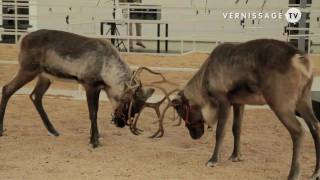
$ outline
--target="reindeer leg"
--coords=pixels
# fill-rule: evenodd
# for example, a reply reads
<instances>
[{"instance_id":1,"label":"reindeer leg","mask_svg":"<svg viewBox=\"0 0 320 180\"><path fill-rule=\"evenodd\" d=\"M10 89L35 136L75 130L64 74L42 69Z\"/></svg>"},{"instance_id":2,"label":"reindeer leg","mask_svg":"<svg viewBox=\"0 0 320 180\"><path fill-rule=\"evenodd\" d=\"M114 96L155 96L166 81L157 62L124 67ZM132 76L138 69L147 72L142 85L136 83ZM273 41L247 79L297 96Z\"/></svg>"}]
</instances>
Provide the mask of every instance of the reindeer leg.
<instances>
[{"instance_id":1,"label":"reindeer leg","mask_svg":"<svg viewBox=\"0 0 320 180\"><path fill-rule=\"evenodd\" d=\"M233 152L229 159L235 162L241 161L240 155L241 157L240 150L240 142L241 130L242 118L243 120L244 105L234 105L233 108L234 114L233 125L232 130L234 138L234 147Z\"/></svg>"},{"instance_id":2,"label":"reindeer leg","mask_svg":"<svg viewBox=\"0 0 320 180\"><path fill-rule=\"evenodd\" d=\"M90 143L91 143L93 148L94 148L98 147L99 143L99 135L97 121L97 116L99 105L99 99L100 91L101 91L98 87L94 87L89 85L85 85L86 94L87 98L87 102L89 111L89 115L91 123L91 131Z\"/></svg>"},{"instance_id":3,"label":"reindeer leg","mask_svg":"<svg viewBox=\"0 0 320 180\"><path fill-rule=\"evenodd\" d=\"M310 92L307 96L298 103L297 104L297 109L300 114L308 126L309 129L313 138L314 144L316 151L316 164L314 172L311 179L315 179L319 180L320 178L320 130L319 123L317 119L314 114L311 102Z\"/></svg>"},{"instance_id":4,"label":"reindeer leg","mask_svg":"<svg viewBox=\"0 0 320 180\"><path fill-rule=\"evenodd\" d=\"M225 128L228 117L228 114L230 110L230 105L226 99L222 97L221 98L222 101L219 102L218 115L218 121L216 131L216 142L213 154L212 156L207 163L208 168L209 167L213 167L217 165L219 157L221 147L225 134Z\"/></svg>"},{"instance_id":5,"label":"reindeer leg","mask_svg":"<svg viewBox=\"0 0 320 180\"><path fill-rule=\"evenodd\" d=\"M291 136L293 144L293 154L292 158L291 167L288 179L290 180L294 180L299 179L300 167L299 161L300 157L301 146L303 139L304 132L302 127L298 120L297 120L295 115L294 110L286 112L282 110L282 111L274 109L273 109L277 116L287 129L289 132Z\"/></svg>"},{"instance_id":6,"label":"reindeer leg","mask_svg":"<svg viewBox=\"0 0 320 180\"><path fill-rule=\"evenodd\" d=\"M298 111L301 115L305 121L311 133L313 138L314 144L316 151L316 164L314 172L311 179L315 179L319 180L320 174L320 130L319 123L317 119L314 114L311 103L311 100L310 103L299 103L298 107Z\"/></svg>"},{"instance_id":7,"label":"reindeer leg","mask_svg":"<svg viewBox=\"0 0 320 180\"><path fill-rule=\"evenodd\" d=\"M44 77L40 76L39 77L39 78L35 88L31 94L30 93L30 98L35 106L45 126L49 133L55 136L59 136L59 134L51 123L43 107L42 100L43 96L51 84L50 80Z\"/></svg>"},{"instance_id":8,"label":"reindeer leg","mask_svg":"<svg viewBox=\"0 0 320 180\"><path fill-rule=\"evenodd\" d=\"M286 128L289 132L292 142L292 155L291 166L290 171L288 176L288 180L295 180L299 179L300 169L300 162L299 162L301 154L301 145L303 144L304 130L301 124L296 117L295 112L299 103L301 94L300 88L297 88L297 84L300 84L302 81L297 82L292 80L290 81L287 80L287 76L279 76L278 77L276 73L273 77L267 80L266 84L261 85L269 88L264 88L262 93L267 103L278 118L281 122ZM290 77L295 79L299 77L294 72ZM283 87L286 87L287 90L284 90Z\"/></svg>"},{"instance_id":9,"label":"reindeer leg","mask_svg":"<svg viewBox=\"0 0 320 180\"><path fill-rule=\"evenodd\" d=\"M0 136L2 136L3 132L3 122L7 104L11 96L19 89L26 84L31 81L37 76L38 72L31 72L20 69L18 73L13 80L3 87L2 92L2 94L0 106Z\"/></svg>"}]
</instances>

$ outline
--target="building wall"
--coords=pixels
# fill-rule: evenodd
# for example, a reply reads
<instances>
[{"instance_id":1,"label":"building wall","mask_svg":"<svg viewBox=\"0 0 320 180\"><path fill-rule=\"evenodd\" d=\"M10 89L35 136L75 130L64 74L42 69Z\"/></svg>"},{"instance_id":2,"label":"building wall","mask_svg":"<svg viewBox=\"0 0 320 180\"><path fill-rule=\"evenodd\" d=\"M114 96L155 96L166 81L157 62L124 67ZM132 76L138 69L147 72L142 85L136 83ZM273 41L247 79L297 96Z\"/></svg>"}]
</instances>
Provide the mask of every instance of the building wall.
<instances>
[{"instance_id":1,"label":"building wall","mask_svg":"<svg viewBox=\"0 0 320 180\"><path fill-rule=\"evenodd\" d=\"M150 4L161 5L165 7L162 13L162 21L169 21L169 35L172 37L190 38L215 41L227 41L236 42L259 38L269 38L286 39L283 35L284 27L287 24L285 20L276 20L272 21L264 20L254 24L250 21L245 21L245 29L240 24L240 20L225 20L222 15L223 12L230 11L238 12L236 10L250 12L254 10L258 11L262 4L262 0L249 0L249 4L245 4L245 0L240 0L238 4L235 4L235 0L208 0L207 7L204 0L172 0L168 1L150 0L143 0L144 3ZM45 28L50 29L56 29L74 32L84 34L99 34L100 29L99 24L101 20L112 19L112 1L108 0L100 0L99 5L97 0L34 0L31 2L35 2L39 5L30 7L31 17L31 23L34 27L33 30ZM265 12L270 11L279 11L286 12L288 5L288 0L268 0L265 7ZM316 22L316 19L320 14L320 1L313 0L312 9L318 8L319 10L312 13L311 20L311 27L320 27L320 22ZM155 36L156 30L154 25L143 25L143 34L147 36ZM119 26L120 34L126 34L126 26ZM121 18L121 10L117 10L117 17ZM68 15L70 24L65 23ZM320 31L314 32L320 34ZM208 12L210 9L210 15Z\"/></svg>"}]
</instances>

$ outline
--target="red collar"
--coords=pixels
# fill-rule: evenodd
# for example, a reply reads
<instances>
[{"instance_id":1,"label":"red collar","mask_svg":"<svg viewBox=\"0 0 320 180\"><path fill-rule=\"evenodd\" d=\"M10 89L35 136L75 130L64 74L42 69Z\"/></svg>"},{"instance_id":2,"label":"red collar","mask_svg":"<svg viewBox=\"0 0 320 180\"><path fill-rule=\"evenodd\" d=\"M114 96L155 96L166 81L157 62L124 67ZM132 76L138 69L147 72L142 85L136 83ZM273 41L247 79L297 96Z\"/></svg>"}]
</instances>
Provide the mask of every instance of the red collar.
<instances>
[{"instance_id":1,"label":"red collar","mask_svg":"<svg viewBox=\"0 0 320 180\"><path fill-rule=\"evenodd\" d=\"M186 111L185 118L185 126L187 126L191 124L190 121L190 117L191 105L190 107L189 103L188 103L184 105L185 113Z\"/></svg>"}]
</instances>

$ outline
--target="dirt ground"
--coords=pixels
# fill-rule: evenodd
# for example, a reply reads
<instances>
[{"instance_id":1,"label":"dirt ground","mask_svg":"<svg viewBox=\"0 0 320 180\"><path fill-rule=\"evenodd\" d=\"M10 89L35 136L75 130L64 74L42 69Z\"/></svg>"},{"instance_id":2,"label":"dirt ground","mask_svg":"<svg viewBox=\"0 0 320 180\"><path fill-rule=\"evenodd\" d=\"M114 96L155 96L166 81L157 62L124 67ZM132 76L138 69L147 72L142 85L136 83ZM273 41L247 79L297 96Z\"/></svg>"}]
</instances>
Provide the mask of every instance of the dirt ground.
<instances>
[{"instance_id":1,"label":"dirt ground","mask_svg":"<svg viewBox=\"0 0 320 180\"><path fill-rule=\"evenodd\" d=\"M241 179L251 180L270 179L285 179L290 166L291 153L291 142L288 132L269 110L246 110L243 124L242 149L242 156L245 161L233 163L227 160L232 151L233 140L231 130L231 120L228 125L227 133L221 153L221 163L215 168L206 168L205 163L210 157L214 143L214 131L207 131L199 141L192 140L184 126L174 127L175 122L167 119L165 136L160 139L151 139L147 137L156 131L156 125L151 123L155 120L154 112L148 110L141 116L140 126L145 132L140 136L132 135L127 128L119 129L110 123L110 107L108 103L101 103L98 121L101 135L101 147L93 149L88 145L89 129L89 123L86 103L82 101L75 101L50 98L45 98L45 107L54 125L61 133L60 137L48 136L40 119L27 96L16 96L10 101L5 121L6 134L0 140L0 175L1 179L86 179L224 179L228 180ZM303 146L302 167L302 179L306 179L311 174L314 167L314 149L311 137L308 133Z\"/></svg>"},{"instance_id":2,"label":"dirt ground","mask_svg":"<svg viewBox=\"0 0 320 180\"><path fill-rule=\"evenodd\" d=\"M53 137L48 135L36 111L27 95L15 95L9 103L5 120L6 135L0 138L0 179L30 179L34 180L53 179L221 179L225 180L250 179L254 180L271 179L286 179L289 170L292 152L292 144L288 132L269 109L254 109L246 110L241 142L242 148L242 156L245 161L233 163L227 160L233 149L233 139L231 131L231 118L228 124L227 133L221 153L221 162L217 167L209 168L205 166L206 161L210 158L215 141L215 130L206 132L202 138L196 141L191 139L184 125L178 127L172 126L177 123L167 118L165 124L165 136L160 139L151 139L147 137L157 130L155 123L155 113L150 110L144 111L139 125L145 132L140 136L132 135L127 128L121 129L115 127L110 121L111 106L106 102L100 102L99 121L99 126L101 137L100 141L102 146L93 150L89 144L89 123L86 102L47 97L44 98L44 105L52 122L62 135L58 137ZM189 67L198 68L208 54L192 54L186 56L174 57L163 57L144 55L123 56L130 64L150 66L177 67ZM301 161L301 179L307 179L312 173L315 163L315 155L314 148L310 134L306 132ZM17 66L0 64L0 87L15 74ZM191 77L192 73L173 73L164 73L168 78L182 85ZM15 48L6 50L0 49L0 59L10 60L15 58ZM55 83L52 88L72 89L77 88L76 84ZM150 76L145 76L146 81L155 79Z\"/></svg>"}]
</instances>

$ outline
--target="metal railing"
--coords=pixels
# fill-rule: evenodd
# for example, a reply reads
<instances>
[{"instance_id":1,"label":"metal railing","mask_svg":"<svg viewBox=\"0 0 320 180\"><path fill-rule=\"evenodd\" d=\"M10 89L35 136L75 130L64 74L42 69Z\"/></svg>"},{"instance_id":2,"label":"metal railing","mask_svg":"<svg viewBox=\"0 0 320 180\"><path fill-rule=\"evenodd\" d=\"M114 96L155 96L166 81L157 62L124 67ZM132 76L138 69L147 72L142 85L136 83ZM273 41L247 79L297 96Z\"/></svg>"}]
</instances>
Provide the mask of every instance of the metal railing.
<instances>
[{"instance_id":1,"label":"metal railing","mask_svg":"<svg viewBox=\"0 0 320 180\"><path fill-rule=\"evenodd\" d=\"M126 40L127 46L130 40L140 39L148 41L164 41L175 42L180 44L178 51L181 55L185 53L185 47L186 43L191 44L191 49L189 48L190 51L198 51L197 46L198 43L205 43L218 44L222 42L231 42L225 38L226 36L235 34L242 30L244 34L238 34L240 36L249 32L253 34L262 34L271 31L277 31L282 28L263 25L257 26L248 25L243 29L235 29L220 27L222 28L216 27L212 32L208 30L208 33L219 34L215 36L203 36L196 35L198 30L194 27L192 25L202 24L214 22L205 16L199 17L194 17L186 14L186 18L182 17L179 19L169 19L170 25L175 25L178 23L190 24L190 28L195 28L195 30L190 31L192 34L185 34L181 33L181 35L177 34L173 35L169 34L169 37L158 37L151 35L135 36L131 36L125 33L119 36L106 35L102 36L98 35L98 27L99 23L103 17L98 17L91 21L85 20L81 22L73 22L66 26L66 31L76 32L87 36L99 38L107 38L109 39L114 38ZM57 12L53 12L49 14L28 15L8 14L2 14L5 18L14 20L15 27L12 31L8 32L1 31L0 33L4 35L15 35L15 40L17 41L19 36L25 34L24 30L19 30L17 22L19 20L37 20L42 21L44 17L51 17L56 16L59 18L65 17L66 13ZM285 40L289 38L295 38L303 36L307 36L310 38L318 37L320 33L320 28L313 27L309 28L300 28L288 27L287 30L298 30L309 31L309 34L303 35L288 35L278 36L278 38ZM109 9L111 14L113 6L98 6L98 7L87 5L81 5L81 3L86 3L86 1L81 1L77 4L72 4L73 8L77 7L81 9L90 8L95 8L98 10ZM24 2L29 2L27 6L48 7L65 7L62 5L41 3L41 1L33 2L26 0ZM193 7L184 7L162 6L163 11L170 10L193 11ZM115 7L129 10L131 8L138 9L144 7L138 6L134 6L134 4L118 3ZM15 12L17 12L19 6L26 6L26 3L18 3L23 0L14 0L14 3L0 3L1 5L14 6ZM126 23L141 23L141 20L129 20L127 17L122 20ZM229 11L233 9L220 9L210 8L210 10L218 14L224 10ZM316 8L310 8L307 10L320 14L320 10ZM85 33L78 29L86 29ZM272 9L273 10L281 10L285 8L280 8L278 9ZM128 32L128 25L124 31ZM225 37L220 36L218 35L223 33ZM213 20L217 15L212 15ZM223 21L218 20L217 22L223 23ZM127 52L130 52L129 47ZM197 9L202 10L201 7ZM270 8L265 11L271 10ZM249 8L245 10L251 10ZM168 17L164 18L168 20ZM239 42L237 39L235 42Z\"/></svg>"}]
</instances>

